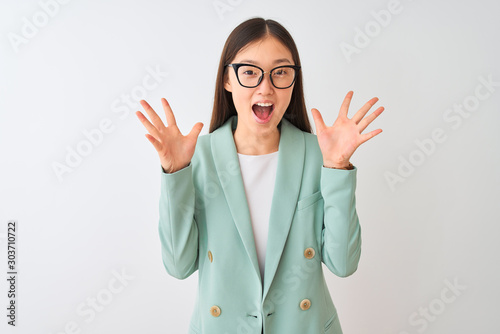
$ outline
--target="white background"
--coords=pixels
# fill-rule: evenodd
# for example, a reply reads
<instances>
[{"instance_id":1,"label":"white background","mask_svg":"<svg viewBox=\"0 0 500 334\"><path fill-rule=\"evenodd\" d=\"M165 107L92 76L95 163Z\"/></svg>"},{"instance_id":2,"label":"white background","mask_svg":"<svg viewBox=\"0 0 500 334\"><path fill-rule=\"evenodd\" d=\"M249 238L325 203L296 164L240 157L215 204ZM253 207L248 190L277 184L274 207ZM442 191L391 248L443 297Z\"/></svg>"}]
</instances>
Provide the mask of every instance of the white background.
<instances>
[{"instance_id":1,"label":"white background","mask_svg":"<svg viewBox=\"0 0 500 334\"><path fill-rule=\"evenodd\" d=\"M186 333L195 299L198 273L183 281L169 277L162 265L158 229L158 204L160 185L159 159L134 111L142 109L136 101L144 97L164 118L160 97L169 99L181 130L186 134L197 120L205 124L202 135L208 132L218 62L225 39L235 26L253 16L276 19L290 31L298 46L302 60L307 108L318 108L328 124L333 123L346 92L354 90L349 116L375 95L386 111L365 131L382 128L384 132L360 147L351 160L358 168L357 206L362 228L363 246L359 269L353 276L343 279L324 271L345 334L497 333L500 292L499 194L500 50L498 41L500 4L494 1L456 1L402 0L386 24L377 23L374 14L387 10L391 1L253 1L245 0L141 1L71 1L65 4L48 1L2 1L0 8L0 248L2 274L0 283L1 333ZM7 326L7 221L18 220L17 267L17 327ZM67 165L66 159L77 149L87 154L59 177L54 165ZM452 108L467 103L470 110L460 116ZM341 49L349 44L358 51L348 56ZM156 68L162 73L155 82L148 73ZM478 78L497 82L488 90ZM107 122L107 133L96 135L100 125ZM439 142L429 143L435 131L440 132ZM114 278L120 271L127 277L122 283ZM459 284L459 291L450 291L447 284ZM94 145L83 133L94 133ZM90 311L93 298L100 311ZM368 34L363 46L360 31ZM475 98L476 87L483 99Z\"/></svg>"}]
</instances>

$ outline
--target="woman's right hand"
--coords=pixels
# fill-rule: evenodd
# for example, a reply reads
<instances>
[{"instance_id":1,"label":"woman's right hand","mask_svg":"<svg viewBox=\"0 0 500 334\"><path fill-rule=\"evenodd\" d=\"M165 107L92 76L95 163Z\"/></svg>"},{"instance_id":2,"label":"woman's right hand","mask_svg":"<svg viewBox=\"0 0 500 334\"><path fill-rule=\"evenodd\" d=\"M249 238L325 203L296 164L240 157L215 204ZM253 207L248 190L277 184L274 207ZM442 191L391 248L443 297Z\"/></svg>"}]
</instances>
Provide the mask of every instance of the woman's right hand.
<instances>
[{"instance_id":1,"label":"woman's right hand","mask_svg":"<svg viewBox=\"0 0 500 334\"><path fill-rule=\"evenodd\" d=\"M190 132L187 136L183 136L177 127L174 115L166 99L162 97L162 103L165 113L168 126L164 125L161 119L152 108L145 100L141 100L140 102L152 121L153 125L140 111L135 112L137 116L149 133L144 136L151 142L158 153L162 167L166 173L173 173L189 165L195 150L196 142L204 123L199 122L195 124Z\"/></svg>"}]
</instances>

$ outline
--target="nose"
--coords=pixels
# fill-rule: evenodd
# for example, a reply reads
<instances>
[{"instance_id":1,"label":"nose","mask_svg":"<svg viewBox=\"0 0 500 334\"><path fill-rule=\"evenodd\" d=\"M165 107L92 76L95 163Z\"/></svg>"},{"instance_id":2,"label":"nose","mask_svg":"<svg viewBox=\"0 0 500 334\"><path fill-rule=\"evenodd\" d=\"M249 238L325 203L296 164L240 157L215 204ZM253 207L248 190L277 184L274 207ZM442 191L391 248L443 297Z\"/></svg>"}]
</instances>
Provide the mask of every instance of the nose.
<instances>
[{"instance_id":1,"label":"nose","mask_svg":"<svg viewBox=\"0 0 500 334\"><path fill-rule=\"evenodd\" d=\"M261 82L258 87L257 85L258 92L262 94L263 95L269 95L273 93L274 91L274 87L272 84L269 73L265 72L263 75L263 77Z\"/></svg>"}]
</instances>

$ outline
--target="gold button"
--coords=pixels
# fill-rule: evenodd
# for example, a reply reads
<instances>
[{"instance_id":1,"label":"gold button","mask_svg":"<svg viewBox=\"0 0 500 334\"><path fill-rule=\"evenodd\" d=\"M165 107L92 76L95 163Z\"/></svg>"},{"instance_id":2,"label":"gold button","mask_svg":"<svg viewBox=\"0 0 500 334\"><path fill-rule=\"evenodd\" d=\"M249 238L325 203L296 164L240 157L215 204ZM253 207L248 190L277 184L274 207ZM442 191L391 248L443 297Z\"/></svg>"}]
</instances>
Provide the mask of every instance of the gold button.
<instances>
[{"instance_id":1,"label":"gold button","mask_svg":"<svg viewBox=\"0 0 500 334\"><path fill-rule=\"evenodd\" d=\"M214 305L214 306L211 307L210 310L211 315L215 317L219 317L221 313L221 311L219 307Z\"/></svg>"},{"instance_id":2,"label":"gold button","mask_svg":"<svg viewBox=\"0 0 500 334\"><path fill-rule=\"evenodd\" d=\"M212 251L208 251L208 258L210 262L213 262L213 256L211 252Z\"/></svg>"},{"instance_id":3,"label":"gold button","mask_svg":"<svg viewBox=\"0 0 500 334\"><path fill-rule=\"evenodd\" d=\"M306 248L304 252L304 256L308 259L312 259L315 255L315 250L312 248Z\"/></svg>"},{"instance_id":4,"label":"gold button","mask_svg":"<svg viewBox=\"0 0 500 334\"><path fill-rule=\"evenodd\" d=\"M301 309L304 310L304 311L309 309L311 305L311 303L309 299L305 299L301 301L300 306Z\"/></svg>"}]
</instances>

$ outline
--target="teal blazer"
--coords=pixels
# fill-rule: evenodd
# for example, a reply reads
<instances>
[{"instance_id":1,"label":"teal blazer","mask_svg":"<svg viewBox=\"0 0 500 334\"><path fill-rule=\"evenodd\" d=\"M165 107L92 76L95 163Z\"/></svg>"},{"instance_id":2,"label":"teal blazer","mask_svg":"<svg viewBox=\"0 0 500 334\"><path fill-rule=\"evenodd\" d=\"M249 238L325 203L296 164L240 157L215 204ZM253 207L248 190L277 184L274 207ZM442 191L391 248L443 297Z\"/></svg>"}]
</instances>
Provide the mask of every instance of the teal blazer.
<instances>
[{"instance_id":1,"label":"teal blazer","mask_svg":"<svg viewBox=\"0 0 500 334\"><path fill-rule=\"evenodd\" d=\"M161 169L161 188L159 206L159 229L163 264L170 275L179 279L185 279L198 269L198 293L190 324L190 334L284 334L342 334L340 323L323 274L322 263L337 276L346 277L356 272L361 250L361 232L355 205L356 167L352 170L325 169L316 136L299 130L283 117L281 122L277 172L270 216L264 278L262 283L256 252L251 221L232 131L236 126L238 116L234 116L212 133L200 136L190 165L174 173L168 174Z\"/></svg>"}]
</instances>

